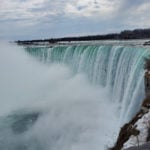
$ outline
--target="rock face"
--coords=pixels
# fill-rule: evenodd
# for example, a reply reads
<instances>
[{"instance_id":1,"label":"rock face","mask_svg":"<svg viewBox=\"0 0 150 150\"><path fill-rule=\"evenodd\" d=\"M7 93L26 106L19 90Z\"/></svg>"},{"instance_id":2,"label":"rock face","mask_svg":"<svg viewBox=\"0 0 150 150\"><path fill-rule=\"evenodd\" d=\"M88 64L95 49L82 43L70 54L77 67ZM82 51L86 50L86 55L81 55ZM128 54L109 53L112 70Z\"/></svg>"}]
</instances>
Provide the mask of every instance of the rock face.
<instances>
[{"instance_id":1,"label":"rock face","mask_svg":"<svg viewBox=\"0 0 150 150\"><path fill-rule=\"evenodd\" d=\"M123 149L125 149L133 146L137 146L145 144L148 140L149 142L149 138L150 134L149 136L150 124L150 111L145 109L142 111L145 111L145 114L144 115L140 114L142 117L138 120L137 121L134 125L134 126L139 132L139 134L137 135L131 135L129 139L125 144L124 142Z\"/></svg>"},{"instance_id":2,"label":"rock face","mask_svg":"<svg viewBox=\"0 0 150 150\"><path fill-rule=\"evenodd\" d=\"M124 125L121 129L116 143L113 148L110 148L110 150L146 150L150 150L150 112L150 60L146 60L145 69L146 69L145 76L145 87L146 97L144 100L140 110L132 120L128 123ZM133 147L134 146L136 147Z\"/></svg>"},{"instance_id":3,"label":"rock face","mask_svg":"<svg viewBox=\"0 0 150 150\"><path fill-rule=\"evenodd\" d=\"M150 60L148 59L146 59L145 69L146 69L145 75L144 80L145 78L145 91L147 98L150 94Z\"/></svg>"},{"instance_id":4,"label":"rock face","mask_svg":"<svg viewBox=\"0 0 150 150\"><path fill-rule=\"evenodd\" d=\"M148 41L143 44L145 46L149 46L150 45L150 41Z\"/></svg>"},{"instance_id":5,"label":"rock face","mask_svg":"<svg viewBox=\"0 0 150 150\"><path fill-rule=\"evenodd\" d=\"M144 107L146 109L141 108L141 109L133 119L128 123L124 125L121 129L116 143L113 148L109 149L112 150L118 150L125 149L131 146L136 145L142 144L146 142L146 140L149 135L148 134L144 134L148 132L147 124L145 124L145 119L144 121L145 116L143 115L146 115L149 111L147 113L147 109ZM140 126L137 125L138 121L140 121ZM143 129L143 124L145 125L144 128L144 132ZM142 130L141 128L142 125ZM150 116L150 113L149 114Z\"/></svg>"}]
</instances>

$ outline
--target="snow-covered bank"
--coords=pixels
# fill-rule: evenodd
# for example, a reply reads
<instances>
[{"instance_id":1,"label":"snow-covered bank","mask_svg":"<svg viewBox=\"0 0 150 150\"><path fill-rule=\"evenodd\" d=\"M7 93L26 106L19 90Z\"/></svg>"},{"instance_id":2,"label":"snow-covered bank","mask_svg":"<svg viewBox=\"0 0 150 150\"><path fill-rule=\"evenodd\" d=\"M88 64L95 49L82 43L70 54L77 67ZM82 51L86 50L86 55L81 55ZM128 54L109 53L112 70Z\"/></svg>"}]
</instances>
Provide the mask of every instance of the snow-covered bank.
<instances>
[{"instance_id":1,"label":"snow-covered bank","mask_svg":"<svg viewBox=\"0 0 150 150\"><path fill-rule=\"evenodd\" d=\"M128 148L135 146L137 147L146 143L149 141L150 141L150 111L148 107L148 105L146 106L142 105L141 109L137 114L130 122L125 124L121 129L116 143L115 146L110 150L126 150ZM149 98L147 98L143 101L145 102L146 101L148 102L147 104L149 104L149 101L147 101L147 99L150 100ZM144 102L143 104L145 104Z\"/></svg>"},{"instance_id":2,"label":"snow-covered bank","mask_svg":"<svg viewBox=\"0 0 150 150\"><path fill-rule=\"evenodd\" d=\"M133 146L137 146L137 147L146 143L149 138L148 138L150 135L149 136L150 124L150 110L141 117L143 118L141 118L133 125L138 132L139 130L139 134L137 135L131 135L129 139L126 143L124 143L122 150L123 148L123 150Z\"/></svg>"}]
</instances>

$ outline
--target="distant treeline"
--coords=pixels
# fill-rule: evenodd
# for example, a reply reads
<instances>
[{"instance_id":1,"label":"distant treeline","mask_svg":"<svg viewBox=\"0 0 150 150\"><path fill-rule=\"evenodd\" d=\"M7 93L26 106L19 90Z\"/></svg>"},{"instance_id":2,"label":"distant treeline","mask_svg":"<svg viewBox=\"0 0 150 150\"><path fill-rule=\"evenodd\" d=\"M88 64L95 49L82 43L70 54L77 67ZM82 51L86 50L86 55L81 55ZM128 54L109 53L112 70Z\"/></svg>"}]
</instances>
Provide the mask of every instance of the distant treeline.
<instances>
[{"instance_id":1,"label":"distant treeline","mask_svg":"<svg viewBox=\"0 0 150 150\"><path fill-rule=\"evenodd\" d=\"M34 40L30 40L20 41L21 40L15 41L19 44L30 44L42 42L52 43L63 42L80 41L84 41L101 40L120 40L137 39L149 39L150 37L150 28L148 29L143 29L127 30L122 31L119 33L114 33L103 35L90 35L86 36L72 37L55 38L45 39Z\"/></svg>"}]
</instances>

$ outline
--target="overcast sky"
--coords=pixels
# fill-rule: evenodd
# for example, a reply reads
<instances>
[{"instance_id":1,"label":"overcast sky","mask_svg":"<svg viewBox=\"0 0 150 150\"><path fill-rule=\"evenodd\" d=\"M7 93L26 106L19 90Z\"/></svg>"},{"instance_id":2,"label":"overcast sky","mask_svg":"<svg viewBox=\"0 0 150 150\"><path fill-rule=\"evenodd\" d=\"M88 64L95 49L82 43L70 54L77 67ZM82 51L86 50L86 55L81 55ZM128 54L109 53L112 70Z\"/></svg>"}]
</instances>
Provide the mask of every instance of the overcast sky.
<instances>
[{"instance_id":1,"label":"overcast sky","mask_svg":"<svg viewBox=\"0 0 150 150\"><path fill-rule=\"evenodd\" d=\"M42 38L61 37L68 36L87 35L100 34L112 32L118 32L123 29L146 28L150 28L150 0L0 0L0 39L15 39L13 40L22 39L33 39Z\"/></svg>"}]
</instances>

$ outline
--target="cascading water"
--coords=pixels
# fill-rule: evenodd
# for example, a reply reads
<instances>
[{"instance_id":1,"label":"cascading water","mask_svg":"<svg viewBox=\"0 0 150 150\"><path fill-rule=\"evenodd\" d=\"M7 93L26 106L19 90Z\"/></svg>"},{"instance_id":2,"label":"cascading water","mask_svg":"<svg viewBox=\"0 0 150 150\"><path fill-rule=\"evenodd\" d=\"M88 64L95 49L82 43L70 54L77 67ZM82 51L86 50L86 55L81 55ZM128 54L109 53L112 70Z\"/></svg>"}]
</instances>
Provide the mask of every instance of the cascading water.
<instances>
[{"instance_id":1,"label":"cascading water","mask_svg":"<svg viewBox=\"0 0 150 150\"><path fill-rule=\"evenodd\" d=\"M0 62L0 117L0 149L3 150L103 150L110 146L114 143L118 133L120 124L130 119L137 112L144 97L144 84L143 77L144 71L143 67L144 63L144 58L149 55L149 49L131 47L117 46L112 46L108 45L104 46L93 45L89 46L82 45L70 46L55 46L51 48L43 47L26 47L25 49L27 53L24 52L24 48L6 44L0 44L1 49ZM28 56L28 53L34 56L44 63L42 63Z\"/></svg>"},{"instance_id":2,"label":"cascading water","mask_svg":"<svg viewBox=\"0 0 150 150\"><path fill-rule=\"evenodd\" d=\"M138 111L145 94L144 91L144 77L143 79L144 71L144 60L148 55L149 51L148 49L132 47L118 46L112 46L108 45L104 46L90 46L81 45L77 46L56 46L52 48L30 47L26 48L26 51L35 56L40 60L47 63L63 63L69 65L73 69L75 73L85 73L93 84L99 85L108 89L111 94L111 100L117 104L119 104L120 110L120 119L124 122L129 121L135 114Z\"/></svg>"}]
</instances>

